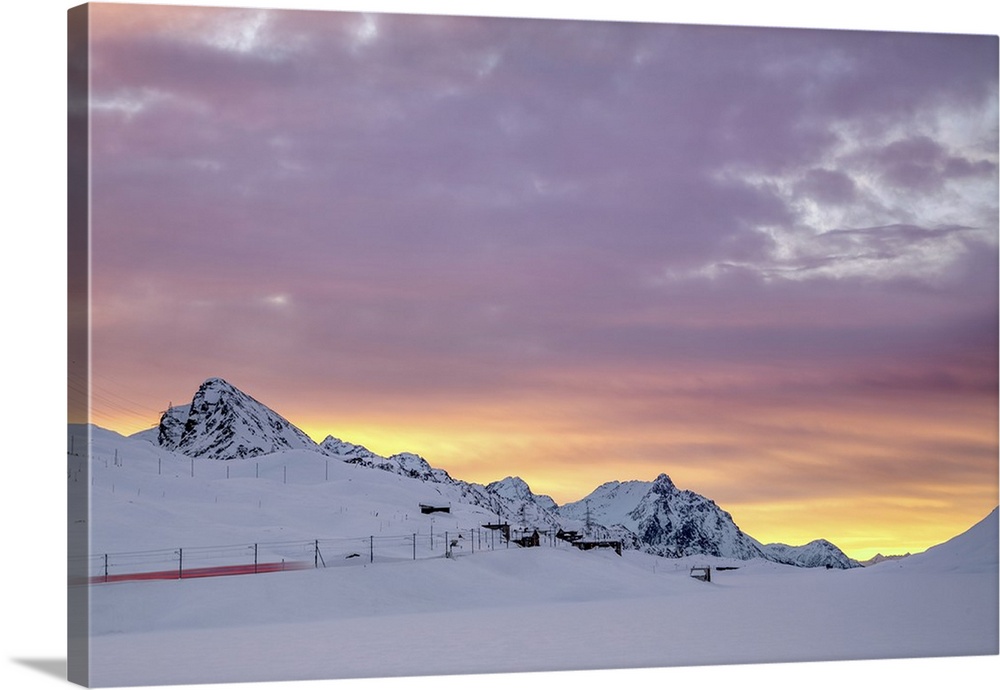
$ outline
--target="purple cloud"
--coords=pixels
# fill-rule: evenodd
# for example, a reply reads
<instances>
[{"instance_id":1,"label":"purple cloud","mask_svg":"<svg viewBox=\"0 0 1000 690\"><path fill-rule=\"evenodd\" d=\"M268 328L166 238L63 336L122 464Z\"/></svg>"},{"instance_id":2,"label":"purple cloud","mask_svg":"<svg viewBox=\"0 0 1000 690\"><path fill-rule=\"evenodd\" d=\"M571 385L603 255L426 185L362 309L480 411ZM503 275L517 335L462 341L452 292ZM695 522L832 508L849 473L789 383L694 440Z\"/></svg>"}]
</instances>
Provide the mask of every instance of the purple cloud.
<instances>
[{"instance_id":1,"label":"purple cloud","mask_svg":"<svg viewBox=\"0 0 1000 690\"><path fill-rule=\"evenodd\" d=\"M391 401L459 401L469 416L500 399L569 423L575 414L613 439L622 427L641 435L645 456L673 447L656 429L693 424L715 409L719 425L747 432L746 444L766 442L745 428L748 411L830 404L835 417L880 396L904 407L923 397L940 405L956 394L995 404L997 329L996 130L981 125L996 114L996 38L989 37L297 12L165 9L131 25L112 22L116 12L142 14L143 8L97 6L93 58L94 363L155 409L213 374L258 383L280 409L304 399L334 420L347 413L376 416Z\"/></svg>"}]
</instances>

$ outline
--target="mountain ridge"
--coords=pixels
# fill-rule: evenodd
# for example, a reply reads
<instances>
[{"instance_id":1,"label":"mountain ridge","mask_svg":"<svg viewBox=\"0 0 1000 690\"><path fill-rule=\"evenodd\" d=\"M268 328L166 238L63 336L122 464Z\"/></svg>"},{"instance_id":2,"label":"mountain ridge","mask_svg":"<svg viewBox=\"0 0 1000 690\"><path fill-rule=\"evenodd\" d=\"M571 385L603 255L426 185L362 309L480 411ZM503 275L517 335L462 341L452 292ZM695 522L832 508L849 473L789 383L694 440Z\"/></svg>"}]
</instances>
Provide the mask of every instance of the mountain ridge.
<instances>
[{"instance_id":1,"label":"mountain ridge","mask_svg":"<svg viewBox=\"0 0 1000 690\"><path fill-rule=\"evenodd\" d=\"M800 547L777 544L764 545L743 532L728 513L710 499L689 490L679 490L665 472L651 481L635 480L604 482L581 500L559 506L550 496L535 494L521 477L509 477L484 485L453 478L446 470L434 467L421 456L406 451L384 458L363 446L329 435L318 444L284 417L221 378L213 377L201 384L189 405L171 407L162 414L155 438L149 430L133 435L188 456L222 461L244 459L292 449L309 450L343 462L389 472L435 484L447 484L458 488L462 501L482 507L523 529L560 530L570 528L587 539L616 540L626 548L635 548L659 556L676 557L699 554L747 560L757 558L804 567L861 567L830 542L821 538Z\"/></svg>"}]
</instances>

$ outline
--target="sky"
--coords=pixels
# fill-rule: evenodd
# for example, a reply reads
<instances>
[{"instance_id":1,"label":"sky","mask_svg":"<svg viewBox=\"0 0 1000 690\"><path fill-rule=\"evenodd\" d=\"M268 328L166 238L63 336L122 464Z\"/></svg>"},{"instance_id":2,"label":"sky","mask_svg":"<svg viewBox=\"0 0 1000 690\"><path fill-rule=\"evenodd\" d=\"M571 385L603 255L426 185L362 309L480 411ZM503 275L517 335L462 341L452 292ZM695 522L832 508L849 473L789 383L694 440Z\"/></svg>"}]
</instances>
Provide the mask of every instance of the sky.
<instances>
[{"instance_id":1,"label":"sky","mask_svg":"<svg viewBox=\"0 0 1000 690\"><path fill-rule=\"evenodd\" d=\"M515 474L560 503L578 500L602 482L670 475L676 484L714 499L755 539L798 544L825 537L853 556L921 550L965 530L997 505L998 321L997 37L993 36L723 27L632 22L491 18L96 4L91 6L92 422L127 434L151 427L168 404L186 404L204 379L219 375L322 441L328 433L386 454L411 450L466 481L488 482Z\"/></svg>"}]
</instances>

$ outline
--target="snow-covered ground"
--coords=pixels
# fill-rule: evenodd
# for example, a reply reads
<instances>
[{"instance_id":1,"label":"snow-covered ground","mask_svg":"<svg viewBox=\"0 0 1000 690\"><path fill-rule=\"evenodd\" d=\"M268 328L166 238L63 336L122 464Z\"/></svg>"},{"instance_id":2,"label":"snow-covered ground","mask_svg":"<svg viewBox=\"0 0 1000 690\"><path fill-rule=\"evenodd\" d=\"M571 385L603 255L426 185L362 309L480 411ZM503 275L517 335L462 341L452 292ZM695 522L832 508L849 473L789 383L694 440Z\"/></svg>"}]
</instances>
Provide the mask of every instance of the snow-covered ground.
<instances>
[{"instance_id":1,"label":"snow-covered ground","mask_svg":"<svg viewBox=\"0 0 1000 690\"><path fill-rule=\"evenodd\" d=\"M108 686L624 668L997 654L998 648L997 511L969 532L924 554L863 569L839 570L796 568L760 560L742 561L700 557L666 559L633 551L579 551L565 544L529 549L463 545L454 558L444 558L442 534L468 531L496 518L481 508L463 504L453 488L330 460L313 451L291 450L260 458L227 462L179 456L142 441L99 430L93 434L92 521L75 527L90 530L95 554L157 550L169 563L176 548L219 546L231 558L246 558L253 543L277 543L262 559L312 555L303 545L325 539L327 567L293 572L200 579L109 583L91 586L91 672L94 685ZM391 554L377 546L373 563L363 546L393 536L420 535L418 559L408 559L404 539ZM714 572L710 584L690 578L691 566L737 567ZM420 502L449 504L452 513L420 514ZM334 552L348 538L357 539L352 547ZM74 456L70 456L69 482L74 481ZM363 557L346 558L353 547Z\"/></svg>"},{"instance_id":2,"label":"snow-covered ground","mask_svg":"<svg viewBox=\"0 0 1000 690\"><path fill-rule=\"evenodd\" d=\"M717 574L711 584L688 578L688 563L653 563L656 558L618 557L610 552L574 552L540 548L488 552L451 559L201 580L110 584L93 588L93 678L97 685L331 678L579 669L988 654L997 653L997 586L995 573L927 573L917 567L893 573L796 569L759 562Z\"/></svg>"}]
</instances>

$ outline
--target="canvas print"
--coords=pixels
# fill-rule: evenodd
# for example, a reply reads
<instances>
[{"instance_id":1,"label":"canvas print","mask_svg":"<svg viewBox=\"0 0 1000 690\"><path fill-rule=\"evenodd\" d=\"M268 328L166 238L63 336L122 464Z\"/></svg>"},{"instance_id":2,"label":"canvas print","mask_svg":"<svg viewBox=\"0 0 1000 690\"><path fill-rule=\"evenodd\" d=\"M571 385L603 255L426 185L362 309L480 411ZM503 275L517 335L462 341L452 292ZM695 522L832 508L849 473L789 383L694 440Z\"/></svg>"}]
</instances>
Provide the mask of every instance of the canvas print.
<instances>
[{"instance_id":1,"label":"canvas print","mask_svg":"<svg viewBox=\"0 0 1000 690\"><path fill-rule=\"evenodd\" d=\"M135 4L92 3L69 10L69 418L67 441L70 681L100 687L995 655L998 651L998 44L996 36Z\"/></svg>"}]
</instances>

